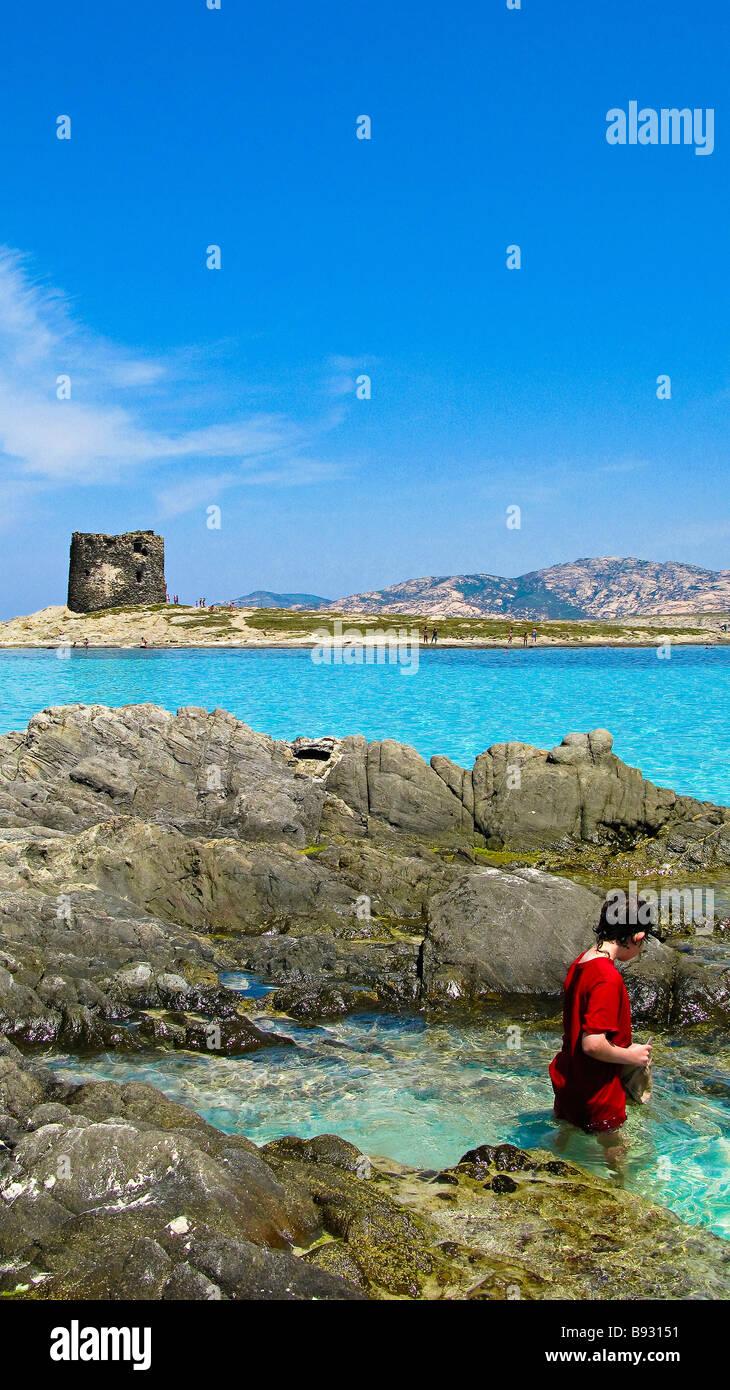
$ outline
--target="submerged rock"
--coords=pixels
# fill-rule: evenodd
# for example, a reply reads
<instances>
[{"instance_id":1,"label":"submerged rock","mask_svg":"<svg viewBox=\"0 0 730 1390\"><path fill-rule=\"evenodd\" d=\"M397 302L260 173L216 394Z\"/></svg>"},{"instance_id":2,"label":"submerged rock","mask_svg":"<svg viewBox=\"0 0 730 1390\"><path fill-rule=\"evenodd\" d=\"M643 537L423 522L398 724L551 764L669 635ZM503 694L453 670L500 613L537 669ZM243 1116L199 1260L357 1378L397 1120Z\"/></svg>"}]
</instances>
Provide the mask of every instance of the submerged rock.
<instances>
[{"instance_id":1,"label":"submerged rock","mask_svg":"<svg viewBox=\"0 0 730 1390\"><path fill-rule=\"evenodd\" d=\"M267 1047L291 1047L295 1045L291 1038L273 1031L260 1029L244 1016L216 1021L200 1018L193 1018L182 1012L168 1012L153 1016L145 1016L139 1028L140 1035L151 1042L214 1055L243 1056Z\"/></svg>"},{"instance_id":2,"label":"submerged rock","mask_svg":"<svg viewBox=\"0 0 730 1390\"><path fill-rule=\"evenodd\" d=\"M282 1012L303 1023L340 1018L354 1011L362 1012L373 1007L377 997L360 990L355 991L324 984L310 985L294 985L273 990L266 1000L267 1007L273 1011Z\"/></svg>"}]
</instances>

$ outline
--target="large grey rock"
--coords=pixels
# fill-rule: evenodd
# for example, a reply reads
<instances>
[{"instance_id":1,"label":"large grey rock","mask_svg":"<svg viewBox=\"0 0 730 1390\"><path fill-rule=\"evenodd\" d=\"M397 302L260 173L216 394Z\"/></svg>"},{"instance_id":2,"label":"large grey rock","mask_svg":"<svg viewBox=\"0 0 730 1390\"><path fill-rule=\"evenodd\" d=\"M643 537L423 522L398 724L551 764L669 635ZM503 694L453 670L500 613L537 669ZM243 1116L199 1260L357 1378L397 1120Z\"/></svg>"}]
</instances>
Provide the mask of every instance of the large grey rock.
<instances>
[{"instance_id":1,"label":"large grey rock","mask_svg":"<svg viewBox=\"0 0 730 1390\"><path fill-rule=\"evenodd\" d=\"M430 1001L456 1000L475 1001L522 995L560 1000L568 965L593 944L602 899L578 884L528 867L505 872L489 868L473 875L433 900L423 949L422 996ZM665 1027L684 1027L696 1023L726 1023L730 1008L730 971L711 971L683 957L676 950L650 937L638 958L622 966L635 1022L650 1021Z\"/></svg>"},{"instance_id":2,"label":"large grey rock","mask_svg":"<svg viewBox=\"0 0 730 1390\"><path fill-rule=\"evenodd\" d=\"M423 992L427 999L475 999L514 994L559 996L569 963L592 943L592 932L600 913L601 899L577 884L529 868L506 872L488 869L470 874L461 884L436 897L431 905L423 953Z\"/></svg>"},{"instance_id":3,"label":"large grey rock","mask_svg":"<svg viewBox=\"0 0 730 1390\"><path fill-rule=\"evenodd\" d=\"M173 1220L185 1206L199 1220L224 1222L229 1229L241 1231L254 1241L284 1248L291 1233L291 1221L272 1190L273 1180L243 1182L198 1148L194 1140L178 1130L170 1133L154 1128L140 1129L129 1122L102 1121L78 1128L73 1125L48 1124L30 1133L15 1147L14 1156L21 1186L39 1191L49 1187L54 1198L72 1215L103 1209L115 1210L138 1205L155 1206L166 1220Z\"/></svg>"},{"instance_id":4,"label":"large grey rock","mask_svg":"<svg viewBox=\"0 0 730 1390\"><path fill-rule=\"evenodd\" d=\"M610 840L621 842L657 832L668 820L678 799L672 791L655 787L636 770L623 763L612 753L612 736L601 729L568 735L550 753L519 742L494 745L476 759L471 773L438 756L432 759L432 767L474 816L475 825L491 845L522 849L550 846L567 837L580 841L604 842Z\"/></svg>"},{"instance_id":5,"label":"large grey rock","mask_svg":"<svg viewBox=\"0 0 730 1390\"><path fill-rule=\"evenodd\" d=\"M356 812L383 820L396 828L426 835L442 832L472 831L473 823L470 813L414 748L389 740L368 744L360 737L343 739L340 759L326 779L327 790L339 797Z\"/></svg>"},{"instance_id":6,"label":"large grey rock","mask_svg":"<svg viewBox=\"0 0 730 1390\"><path fill-rule=\"evenodd\" d=\"M92 827L77 838L71 850L59 855L54 874L83 881L89 877L104 891L133 902L148 911L199 931L262 931L300 916L335 921L352 908L353 895L337 876L322 868L316 856L310 857L286 842L277 844L245 843L236 838L194 839L173 828L126 817L116 817L105 824ZM53 864L53 846L45 851L50 875Z\"/></svg>"},{"instance_id":7,"label":"large grey rock","mask_svg":"<svg viewBox=\"0 0 730 1390\"><path fill-rule=\"evenodd\" d=\"M730 811L658 787L613 754L611 734L602 728L585 733L569 733L550 752L519 742L492 745L468 770L440 755L432 757L429 769L414 749L389 741L368 743L361 735L343 739L329 771L322 779L328 793L368 824L382 822L400 831L424 836L471 836L475 829L491 847L526 851L556 846L568 840L624 848L647 840L646 855L653 862L676 860L689 867L730 862Z\"/></svg>"}]
</instances>

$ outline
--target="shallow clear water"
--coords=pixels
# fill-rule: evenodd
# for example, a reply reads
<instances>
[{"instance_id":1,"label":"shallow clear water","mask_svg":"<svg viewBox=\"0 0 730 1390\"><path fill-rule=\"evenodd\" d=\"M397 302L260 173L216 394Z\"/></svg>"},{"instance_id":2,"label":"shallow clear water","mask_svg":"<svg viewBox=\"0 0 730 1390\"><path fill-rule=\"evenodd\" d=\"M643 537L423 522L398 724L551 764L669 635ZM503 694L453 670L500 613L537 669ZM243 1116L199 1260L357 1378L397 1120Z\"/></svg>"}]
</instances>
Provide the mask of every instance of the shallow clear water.
<instances>
[{"instance_id":1,"label":"shallow clear water","mask_svg":"<svg viewBox=\"0 0 730 1390\"><path fill-rule=\"evenodd\" d=\"M671 659L658 659L655 649L428 650L421 653L417 673L405 677L397 665L316 665L307 650L74 650L63 660L52 651L0 650L0 732L23 727L32 713L49 705L79 702L116 705L150 701L174 710L185 704L225 707L255 728L280 738L308 735L361 733L370 738L391 738L412 744L426 757L440 752L467 766L494 741L521 740L549 749L567 732L605 726L613 732L616 753L660 785L730 804L730 723L725 716L730 690L730 647L673 647Z\"/></svg>"},{"instance_id":2,"label":"shallow clear water","mask_svg":"<svg viewBox=\"0 0 730 1390\"><path fill-rule=\"evenodd\" d=\"M557 1150L558 1129L551 1117L552 1095L546 1068L558 1045L557 1034L544 1027L522 1027L519 1052L508 1048L508 1020L464 1024L428 1023L418 1016L361 1015L314 1029L258 1017L259 1024L293 1036L298 1048L271 1048L241 1059L157 1052L135 1056L109 1055L91 1060L56 1057L47 1060L73 1080L95 1076L147 1081L199 1111L211 1122L229 1132L242 1132L259 1144L289 1132L306 1137L334 1131L373 1156L380 1155L420 1167L435 1168L454 1163L470 1148L482 1142L505 1142ZM673 1210L730 1238L730 1087L716 1060L681 1047L659 1047L653 1098L647 1106L630 1107L629 1129L632 1143L623 1177L610 1173L596 1140L574 1131L562 1155ZM254 983L243 996L252 1000L251 1017L261 988ZM246 978L230 975L227 983L246 987Z\"/></svg>"}]
</instances>

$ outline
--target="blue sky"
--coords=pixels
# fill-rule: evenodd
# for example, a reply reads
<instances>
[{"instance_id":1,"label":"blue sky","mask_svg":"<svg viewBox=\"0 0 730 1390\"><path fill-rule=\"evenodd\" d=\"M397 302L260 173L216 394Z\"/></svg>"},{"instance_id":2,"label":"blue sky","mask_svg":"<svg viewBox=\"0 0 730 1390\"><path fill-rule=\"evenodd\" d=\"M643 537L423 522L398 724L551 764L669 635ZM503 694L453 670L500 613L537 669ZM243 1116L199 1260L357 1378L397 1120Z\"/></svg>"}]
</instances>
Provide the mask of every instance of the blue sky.
<instances>
[{"instance_id":1,"label":"blue sky","mask_svg":"<svg viewBox=\"0 0 730 1390\"><path fill-rule=\"evenodd\" d=\"M625 554L729 567L728 466L728 10L720 0L525 1L518 12L495 0L441 6L409 0L252 6L230 0L210 12L204 0L128 0L124 5L38 0L4 10L0 127L2 190L0 321L1 616L64 601L70 532L152 527L166 535L169 585L185 599L230 597L260 587L338 595L419 575L483 571L510 575L584 555ZM705 158L689 147L610 147L605 113L634 99L645 107L715 108L715 150ZM523 269L506 270L506 246L521 245ZM222 270L205 269L205 249L220 244ZM372 117L372 140L355 138L360 114ZM671 376L672 400L657 401L656 379ZM371 376L372 399L356 399L355 379ZM55 138L60 114L71 116L71 141ZM221 506L221 530L208 530L206 508ZM521 507L521 529L506 528L506 507ZM56 400L56 381L71 377L71 400Z\"/></svg>"}]
</instances>

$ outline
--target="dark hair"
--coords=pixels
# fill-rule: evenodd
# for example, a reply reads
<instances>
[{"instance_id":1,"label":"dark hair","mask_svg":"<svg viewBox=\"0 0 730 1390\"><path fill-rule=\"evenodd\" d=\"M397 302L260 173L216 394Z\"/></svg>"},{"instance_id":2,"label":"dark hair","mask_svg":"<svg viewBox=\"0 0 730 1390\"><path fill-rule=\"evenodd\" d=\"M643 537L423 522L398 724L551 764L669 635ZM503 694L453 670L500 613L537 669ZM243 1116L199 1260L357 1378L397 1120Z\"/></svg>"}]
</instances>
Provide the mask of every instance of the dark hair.
<instances>
[{"instance_id":1,"label":"dark hair","mask_svg":"<svg viewBox=\"0 0 730 1390\"><path fill-rule=\"evenodd\" d=\"M631 894L622 890L611 890L602 905L598 924L594 929L599 947L604 941L615 941L623 947L628 947L638 933L644 933L647 937L655 934L656 914L654 903L643 894Z\"/></svg>"}]
</instances>

